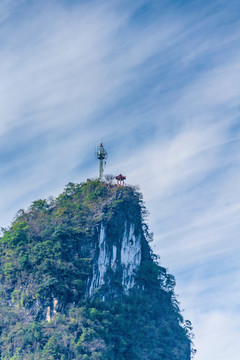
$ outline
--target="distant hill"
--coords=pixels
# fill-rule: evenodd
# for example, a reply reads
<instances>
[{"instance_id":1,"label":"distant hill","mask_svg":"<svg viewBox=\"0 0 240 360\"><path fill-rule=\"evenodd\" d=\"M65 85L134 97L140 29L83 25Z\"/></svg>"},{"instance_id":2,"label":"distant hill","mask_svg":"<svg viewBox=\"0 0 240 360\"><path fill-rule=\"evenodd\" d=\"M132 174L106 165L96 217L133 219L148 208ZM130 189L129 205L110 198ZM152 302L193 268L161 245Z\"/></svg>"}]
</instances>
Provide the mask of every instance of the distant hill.
<instances>
[{"instance_id":1,"label":"distant hill","mask_svg":"<svg viewBox=\"0 0 240 360\"><path fill-rule=\"evenodd\" d=\"M20 210L9 229L5 229L0 241L0 360L22 360L46 359L66 360L71 359L88 360L189 360L191 356L191 323L183 320L174 292L175 280L158 262L149 245L152 236L146 223L146 210L140 193L133 186L117 187L109 183L104 183L94 180L89 180L85 183L77 184L69 183L61 194L55 199L34 201L27 211Z\"/></svg>"}]
</instances>

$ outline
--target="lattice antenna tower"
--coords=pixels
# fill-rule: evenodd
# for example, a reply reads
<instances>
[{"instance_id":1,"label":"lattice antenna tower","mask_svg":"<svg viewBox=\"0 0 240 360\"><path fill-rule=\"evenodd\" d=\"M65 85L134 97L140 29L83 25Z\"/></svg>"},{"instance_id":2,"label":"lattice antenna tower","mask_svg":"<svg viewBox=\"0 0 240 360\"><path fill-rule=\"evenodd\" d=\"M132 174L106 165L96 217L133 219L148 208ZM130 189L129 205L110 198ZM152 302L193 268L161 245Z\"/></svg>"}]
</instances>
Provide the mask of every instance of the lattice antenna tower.
<instances>
[{"instance_id":1,"label":"lattice antenna tower","mask_svg":"<svg viewBox=\"0 0 240 360\"><path fill-rule=\"evenodd\" d=\"M106 163L107 156L107 152L103 146L103 145L101 142L100 145L97 149L96 151L96 155L99 161L99 179L102 183L103 179L103 176L104 166Z\"/></svg>"}]
</instances>

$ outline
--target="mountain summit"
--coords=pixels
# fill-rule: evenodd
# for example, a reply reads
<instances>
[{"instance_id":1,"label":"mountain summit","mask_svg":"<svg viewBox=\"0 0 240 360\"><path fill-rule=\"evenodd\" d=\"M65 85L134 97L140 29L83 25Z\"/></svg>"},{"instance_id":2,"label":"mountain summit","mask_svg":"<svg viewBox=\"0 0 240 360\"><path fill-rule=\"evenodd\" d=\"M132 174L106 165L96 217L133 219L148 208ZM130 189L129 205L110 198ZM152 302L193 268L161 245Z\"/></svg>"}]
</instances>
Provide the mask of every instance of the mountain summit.
<instances>
[{"instance_id":1,"label":"mountain summit","mask_svg":"<svg viewBox=\"0 0 240 360\"><path fill-rule=\"evenodd\" d=\"M55 199L34 201L27 211L20 210L9 229L5 229L0 241L0 278L1 282L0 305L0 352L2 360L33 359L65 360L69 359L90 360L191 360L191 323L183 320L174 292L175 280L158 262L150 247L149 242L152 238L146 223L146 211L141 195L136 188L128 186L119 187L110 183L89 180L85 183L77 184L69 183L61 194Z\"/></svg>"}]
</instances>

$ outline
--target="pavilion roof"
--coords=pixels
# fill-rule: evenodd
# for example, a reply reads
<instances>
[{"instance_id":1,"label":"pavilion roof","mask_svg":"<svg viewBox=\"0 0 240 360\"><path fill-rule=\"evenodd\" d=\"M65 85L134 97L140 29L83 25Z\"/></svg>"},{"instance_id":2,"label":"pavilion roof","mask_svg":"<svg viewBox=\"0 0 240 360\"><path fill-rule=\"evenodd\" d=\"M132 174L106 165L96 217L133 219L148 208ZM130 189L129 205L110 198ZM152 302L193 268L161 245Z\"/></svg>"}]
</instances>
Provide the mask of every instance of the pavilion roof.
<instances>
[{"instance_id":1,"label":"pavilion roof","mask_svg":"<svg viewBox=\"0 0 240 360\"><path fill-rule=\"evenodd\" d=\"M114 178L116 178L116 180L124 180L127 178L121 174L120 174Z\"/></svg>"}]
</instances>

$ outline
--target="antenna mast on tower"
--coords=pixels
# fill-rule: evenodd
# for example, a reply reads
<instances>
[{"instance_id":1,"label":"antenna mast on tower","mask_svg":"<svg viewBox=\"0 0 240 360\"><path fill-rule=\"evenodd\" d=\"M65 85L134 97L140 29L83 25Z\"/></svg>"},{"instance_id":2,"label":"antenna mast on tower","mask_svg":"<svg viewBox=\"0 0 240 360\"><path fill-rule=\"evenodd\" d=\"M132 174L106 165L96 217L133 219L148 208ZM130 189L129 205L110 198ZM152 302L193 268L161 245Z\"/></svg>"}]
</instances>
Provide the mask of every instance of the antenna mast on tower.
<instances>
[{"instance_id":1,"label":"antenna mast on tower","mask_svg":"<svg viewBox=\"0 0 240 360\"><path fill-rule=\"evenodd\" d=\"M102 183L103 179L103 172L104 160L107 159L107 152L104 148L102 143L101 142L99 147L98 147L96 151L96 155L99 160L99 179Z\"/></svg>"}]
</instances>

